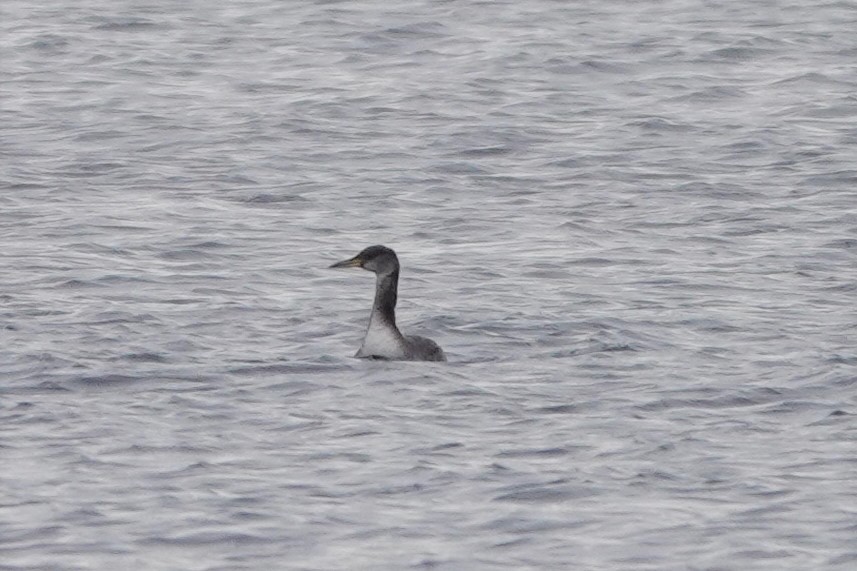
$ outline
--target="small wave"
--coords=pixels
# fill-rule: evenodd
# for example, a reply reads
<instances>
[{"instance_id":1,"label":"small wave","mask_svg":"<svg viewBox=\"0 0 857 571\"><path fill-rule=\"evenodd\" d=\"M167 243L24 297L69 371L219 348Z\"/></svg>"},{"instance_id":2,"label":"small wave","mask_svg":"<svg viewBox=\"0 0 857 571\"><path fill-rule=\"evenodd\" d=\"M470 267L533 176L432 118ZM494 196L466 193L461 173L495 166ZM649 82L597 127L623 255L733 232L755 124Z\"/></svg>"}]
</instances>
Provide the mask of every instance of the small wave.
<instances>
[{"instance_id":1,"label":"small wave","mask_svg":"<svg viewBox=\"0 0 857 571\"><path fill-rule=\"evenodd\" d=\"M147 363L167 363L169 360L166 355L158 353L146 352L140 353L129 353L122 356L122 359L132 362Z\"/></svg>"},{"instance_id":2,"label":"small wave","mask_svg":"<svg viewBox=\"0 0 857 571\"><path fill-rule=\"evenodd\" d=\"M112 31L140 31L158 27L165 27L165 26L147 19L135 18L137 19L117 19L107 20L93 28L97 30Z\"/></svg>"},{"instance_id":3,"label":"small wave","mask_svg":"<svg viewBox=\"0 0 857 571\"><path fill-rule=\"evenodd\" d=\"M561 502L566 500L577 499L597 495L596 490L572 486L565 480L535 484L526 484L513 486L506 492L494 497L492 501L533 504Z\"/></svg>"}]
</instances>

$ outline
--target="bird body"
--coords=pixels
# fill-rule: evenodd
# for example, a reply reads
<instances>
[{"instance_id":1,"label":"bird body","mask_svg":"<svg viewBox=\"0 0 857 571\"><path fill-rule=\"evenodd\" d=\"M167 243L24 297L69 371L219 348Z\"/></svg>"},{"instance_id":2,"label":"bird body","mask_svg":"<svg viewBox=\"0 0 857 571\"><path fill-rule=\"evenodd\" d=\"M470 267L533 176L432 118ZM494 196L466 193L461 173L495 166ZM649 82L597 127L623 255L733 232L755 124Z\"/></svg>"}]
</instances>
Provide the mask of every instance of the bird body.
<instances>
[{"instance_id":1,"label":"bird body","mask_svg":"<svg viewBox=\"0 0 857 571\"><path fill-rule=\"evenodd\" d=\"M441 348L433 341L427 338L418 336L403 336L396 325L395 310L400 266L396 254L392 249L382 246L371 246L350 259L334 264L330 268L359 267L376 273L376 291L368 326L364 339L355 357L394 360L445 361L445 356Z\"/></svg>"}]
</instances>

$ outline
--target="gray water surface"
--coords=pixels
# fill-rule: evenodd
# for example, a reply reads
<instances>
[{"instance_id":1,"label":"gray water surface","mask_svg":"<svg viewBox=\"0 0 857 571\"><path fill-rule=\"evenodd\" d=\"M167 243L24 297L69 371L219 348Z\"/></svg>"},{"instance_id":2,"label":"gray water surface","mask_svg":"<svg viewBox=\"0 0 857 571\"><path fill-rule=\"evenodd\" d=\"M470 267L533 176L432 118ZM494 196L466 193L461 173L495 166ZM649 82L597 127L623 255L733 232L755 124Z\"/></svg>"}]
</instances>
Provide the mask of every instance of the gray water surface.
<instances>
[{"instance_id":1,"label":"gray water surface","mask_svg":"<svg viewBox=\"0 0 857 571\"><path fill-rule=\"evenodd\" d=\"M5 0L0 8L0 316L0 570L15 570L627 570L846 570L857 564L857 308L857 6L851 2L380 1L84 2ZM398 317L405 333L427 335L445 347L448 364L355 360L374 289L371 273L324 268L372 243L395 247L403 264Z\"/></svg>"}]
</instances>

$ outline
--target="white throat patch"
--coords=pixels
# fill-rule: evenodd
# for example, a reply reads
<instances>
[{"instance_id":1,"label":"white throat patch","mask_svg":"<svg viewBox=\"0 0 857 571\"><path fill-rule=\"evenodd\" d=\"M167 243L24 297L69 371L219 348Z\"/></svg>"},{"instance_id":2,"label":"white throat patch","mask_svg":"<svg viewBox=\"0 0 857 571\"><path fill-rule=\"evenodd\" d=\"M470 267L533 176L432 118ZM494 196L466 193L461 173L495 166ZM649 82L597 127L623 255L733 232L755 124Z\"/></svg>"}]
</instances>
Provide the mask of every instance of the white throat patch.
<instances>
[{"instance_id":1,"label":"white throat patch","mask_svg":"<svg viewBox=\"0 0 857 571\"><path fill-rule=\"evenodd\" d=\"M361 357L377 356L389 359L400 359L404 357L403 341L401 335L392 327L381 319L372 316L369 326L362 344L356 356Z\"/></svg>"}]
</instances>

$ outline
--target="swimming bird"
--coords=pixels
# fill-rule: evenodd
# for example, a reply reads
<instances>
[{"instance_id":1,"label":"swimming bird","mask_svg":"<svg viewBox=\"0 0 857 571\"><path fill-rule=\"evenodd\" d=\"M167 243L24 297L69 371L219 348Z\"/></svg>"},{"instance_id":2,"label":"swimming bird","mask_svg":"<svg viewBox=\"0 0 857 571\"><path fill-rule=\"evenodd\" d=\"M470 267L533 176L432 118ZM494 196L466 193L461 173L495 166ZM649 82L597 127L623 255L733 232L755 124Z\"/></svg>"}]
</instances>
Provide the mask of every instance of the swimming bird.
<instances>
[{"instance_id":1,"label":"swimming bird","mask_svg":"<svg viewBox=\"0 0 857 571\"><path fill-rule=\"evenodd\" d=\"M370 358L394 360L429 361L446 361L443 351L435 342L427 338L418 336L404 336L398 329L395 319L395 308L397 301L397 290L400 267L396 253L392 249L379 245L366 248L352 258L333 264L330 268L358 267L376 273L376 292L367 330L361 346L355 356L362 358Z\"/></svg>"}]
</instances>

